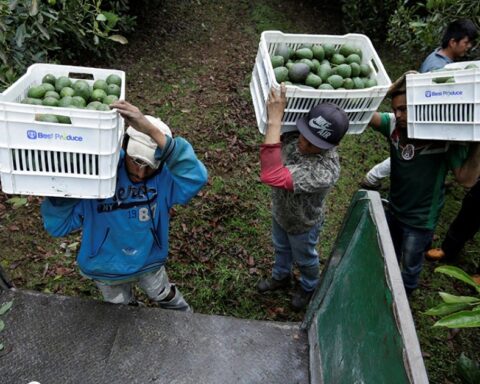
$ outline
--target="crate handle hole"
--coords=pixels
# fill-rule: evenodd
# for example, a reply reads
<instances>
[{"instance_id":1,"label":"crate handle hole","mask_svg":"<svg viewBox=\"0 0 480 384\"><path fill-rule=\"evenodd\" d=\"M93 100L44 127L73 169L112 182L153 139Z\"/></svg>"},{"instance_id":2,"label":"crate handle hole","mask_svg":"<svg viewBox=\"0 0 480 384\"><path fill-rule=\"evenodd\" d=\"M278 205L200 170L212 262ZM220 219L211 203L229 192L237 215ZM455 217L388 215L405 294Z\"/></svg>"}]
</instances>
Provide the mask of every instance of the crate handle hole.
<instances>
[{"instance_id":1,"label":"crate handle hole","mask_svg":"<svg viewBox=\"0 0 480 384\"><path fill-rule=\"evenodd\" d=\"M68 75L69 78L87 80L94 80L94 76L92 74L88 73L82 73L70 72Z\"/></svg>"}]
</instances>

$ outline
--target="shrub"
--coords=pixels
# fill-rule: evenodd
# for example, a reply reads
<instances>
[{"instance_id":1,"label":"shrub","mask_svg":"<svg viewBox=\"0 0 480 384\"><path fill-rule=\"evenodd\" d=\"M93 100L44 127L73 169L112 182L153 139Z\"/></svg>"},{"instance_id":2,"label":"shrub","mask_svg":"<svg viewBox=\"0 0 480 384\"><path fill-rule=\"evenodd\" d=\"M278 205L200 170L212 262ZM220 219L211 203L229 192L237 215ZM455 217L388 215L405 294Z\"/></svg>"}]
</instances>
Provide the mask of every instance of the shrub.
<instances>
[{"instance_id":1,"label":"shrub","mask_svg":"<svg viewBox=\"0 0 480 384\"><path fill-rule=\"evenodd\" d=\"M383 1L369 0L347 1L343 0L342 2L343 24L346 31L350 33L360 33L368 35L373 42L383 42L387 35L387 30L388 20L395 10L397 6L398 0L387 0Z\"/></svg>"},{"instance_id":2,"label":"shrub","mask_svg":"<svg viewBox=\"0 0 480 384\"><path fill-rule=\"evenodd\" d=\"M135 24L135 17L128 14L129 9L128 0L107 1L57 0L42 1L38 0L18 0L8 2L4 1L0 2L0 89L4 89L23 73L28 66L36 62L54 62L59 61L63 63L73 60L77 60L87 53L91 56L98 57L109 57L116 43L127 43L126 38L122 35L132 31Z\"/></svg>"},{"instance_id":3,"label":"shrub","mask_svg":"<svg viewBox=\"0 0 480 384\"><path fill-rule=\"evenodd\" d=\"M451 22L457 19L466 18L470 18L476 25L478 29L480 26L480 2L468 0L429 0L425 3L416 3L412 6L406 5L400 5L390 19L389 24L388 41L401 51L404 55L411 55L412 52L421 53L419 56L423 57L434 49L440 45L440 41L446 26ZM471 52L471 55L476 55L477 44Z\"/></svg>"}]
</instances>

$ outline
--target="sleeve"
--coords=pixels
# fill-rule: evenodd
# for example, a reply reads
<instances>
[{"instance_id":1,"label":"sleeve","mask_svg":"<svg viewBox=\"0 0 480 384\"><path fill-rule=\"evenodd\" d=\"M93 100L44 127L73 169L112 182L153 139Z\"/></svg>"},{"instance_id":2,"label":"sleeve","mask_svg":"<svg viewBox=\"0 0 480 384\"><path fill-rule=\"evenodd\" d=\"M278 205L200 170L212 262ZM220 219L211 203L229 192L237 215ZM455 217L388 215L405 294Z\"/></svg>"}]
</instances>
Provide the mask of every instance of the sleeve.
<instances>
[{"instance_id":1,"label":"sleeve","mask_svg":"<svg viewBox=\"0 0 480 384\"><path fill-rule=\"evenodd\" d=\"M293 180L289 169L283 165L281 154L281 142L276 144L262 144L260 147L260 159L261 171L260 178L262 183L275 187L293 191Z\"/></svg>"},{"instance_id":2,"label":"sleeve","mask_svg":"<svg viewBox=\"0 0 480 384\"><path fill-rule=\"evenodd\" d=\"M41 203L41 212L43 219L45 228L52 236L57 237L65 236L77 229L81 228L83 221L83 207L82 200L78 199L62 198L48 197Z\"/></svg>"},{"instance_id":3,"label":"sleeve","mask_svg":"<svg viewBox=\"0 0 480 384\"><path fill-rule=\"evenodd\" d=\"M450 169L452 170L461 168L464 163L468 157L469 151L469 146L461 144L451 144L448 153L448 164Z\"/></svg>"},{"instance_id":4,"label":"sleeve","mask_svg":"<svg viewBox=\"0 0 480 384\"><path fill-rule=\"evenodd\" d=\"M169 205L178 204L185 204L198 193L201 188L205 185L208 179L208 174L204 165L197 157L190 143L181 137L172 138L167 136L167 143L163 149L157 148L155 155L156 158L164 162L170 173L173 179L173 183L169 195Z\"/></svg>"},{"instance_id":5,"label":"sleeve","mask_svg":"<svg viewBox=\"0 0 480 384\"><path fill-rule=\"evenodd\" d=\"M373 129L379 132L384 136L388 138L390 137L390 135L394 128L395 124L395 118L393 114L391 113L387 113L381 112L383 113L380 113L381 122L379 127L377 128L371 126L372 128Z\"/></svg>"}]
</instances>

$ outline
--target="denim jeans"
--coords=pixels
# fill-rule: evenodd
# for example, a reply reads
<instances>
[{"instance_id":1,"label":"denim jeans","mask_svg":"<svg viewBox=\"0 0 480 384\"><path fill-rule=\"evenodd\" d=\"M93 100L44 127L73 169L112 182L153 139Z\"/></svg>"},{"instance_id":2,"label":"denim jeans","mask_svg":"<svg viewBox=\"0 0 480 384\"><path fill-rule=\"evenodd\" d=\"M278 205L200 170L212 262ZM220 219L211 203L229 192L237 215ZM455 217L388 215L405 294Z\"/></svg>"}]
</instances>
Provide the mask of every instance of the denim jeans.
<instances>
[{"instance_id":1,"label":"denim jeans","mask_svg":"<svg viewBox=\"0 0 480 384\"><path fill-rule=\"evenodd\" d=\"M417 288L419 278L423 265L425 251L430 247L433 238L434 230L414 228L397 220L391 213L387 211L387 219L390 231L398 262L399 262L404 285L407 291L410 292Z\"/></svg>"},{"instance_id":2,"label":"denim jeans","mask_svg":"<svg viewBox=\"0 0 480 384\"><path fill-rule=\"evenodd\" d=\"M272 238L275 251L275 261L272 273L272 277L278 281L291 275L293 263L295 263L299 269L301 275L300 284L303 289L308 292L313 291L316 287L319 281L319 257L316 248L319 238L319 232L322 225L321 222L312 227L308 232L299 234L288 234L273 218L272 231Z\"/></svg>"}]
</instances>

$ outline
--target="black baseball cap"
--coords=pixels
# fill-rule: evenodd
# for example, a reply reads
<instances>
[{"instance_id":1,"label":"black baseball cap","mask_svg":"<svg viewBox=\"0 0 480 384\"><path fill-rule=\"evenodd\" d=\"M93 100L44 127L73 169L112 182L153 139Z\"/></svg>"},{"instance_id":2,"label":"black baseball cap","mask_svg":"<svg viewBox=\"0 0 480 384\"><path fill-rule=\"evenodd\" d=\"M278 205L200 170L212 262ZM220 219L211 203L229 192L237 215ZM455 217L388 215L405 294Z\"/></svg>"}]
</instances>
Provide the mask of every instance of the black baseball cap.
<instances>
[{"instance_id":1,"label":"black baseball cap","mask_svg":"<svg viewBox=\"0 0 480 384\"><path fill-rule=\"evenodd\" d=\"M296 125L301 134L313 145L322 149L329 149L338 145L348 129L349 125L349 120L347 115L343 109L332 103L321 103L311 109L307 115L297 120Z\"/></svg>"}]
</instances>

